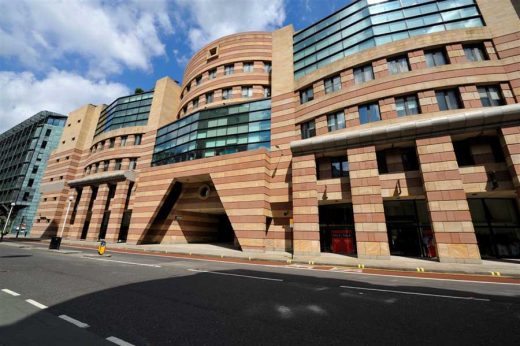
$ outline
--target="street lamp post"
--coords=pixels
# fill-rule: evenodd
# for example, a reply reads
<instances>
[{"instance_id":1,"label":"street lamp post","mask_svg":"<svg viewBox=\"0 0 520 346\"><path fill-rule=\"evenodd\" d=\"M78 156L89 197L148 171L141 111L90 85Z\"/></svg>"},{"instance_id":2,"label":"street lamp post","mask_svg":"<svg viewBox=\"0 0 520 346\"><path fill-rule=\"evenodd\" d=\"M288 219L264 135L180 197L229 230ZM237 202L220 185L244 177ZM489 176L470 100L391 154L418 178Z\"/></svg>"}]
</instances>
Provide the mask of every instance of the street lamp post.
<instances>
[{"instance_id":1,"label":"street lamp post","mask_svg":"<svg viewBox=\"0 0 520 346\"><path fill-rule=\"evenodd\" d=\"M74 199L74 197L73 196L69 196L68 200L68 204L65 217L63 223L60 234L60 236L58 237L62 238L63 236L64 231L67 220L67 219L71 204Z\"/></svg>"},{"instance_id":2,"label":"street lamp post","mask_svg":"<svg viewBox=\"0 0 520 346\"><path fill-rule=\"evenodd\" d=\"M11 206L10 211L9 211L7 219L3 229L0 236L0 242L3 241L4 234L10 219L11 214L13 209L16 204L13 202L12 201Z\"/></svg>"},{"instance_id":3,"label":"street lamp post","mask_svg":"<svg viewBox=\"0 0 520 346\"><path fill-rule=\"evenodd\" d=\"M59 236L52 237L49 247L49 249L59 250L61 243L62 238L67 220L68 215L70 208L71 203L74 199L74 197L73 196L69 196L68 200L68 204L65 216Z\"/></svg>"}]
</instances>

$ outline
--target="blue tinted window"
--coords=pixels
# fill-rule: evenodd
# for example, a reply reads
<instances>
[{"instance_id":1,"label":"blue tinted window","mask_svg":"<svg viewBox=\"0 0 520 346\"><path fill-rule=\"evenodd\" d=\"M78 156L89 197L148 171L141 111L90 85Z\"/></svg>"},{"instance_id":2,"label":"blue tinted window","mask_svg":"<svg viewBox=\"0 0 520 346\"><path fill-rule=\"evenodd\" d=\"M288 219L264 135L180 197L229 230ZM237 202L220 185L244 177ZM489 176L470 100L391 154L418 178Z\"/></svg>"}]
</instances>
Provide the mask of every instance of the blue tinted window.
<instances>
[{"instance_id":1,"label":"blue tinted window","mask_svg":"<svg viewBox=\"0 0 520 346\"><path fill-rule=\"evenodd\" d=\"M373 103L364 105L358 107L360 124L364 124L381 120L380 116L379 107L377 103Z\"/></svg>"},{"instance_id":2,"label":"blue tinted window","mask_svg":"<svg viewBox=\"0 0 520 346\"><path fill-rule=\"evenodd\" d=\"M337 60L371 47L415 36L448 30L484 26L474 0L452 0L448 1L432 0L394 0L370 5L365 1L359 1L341 10L322 21L294 35L294 74L297 79L310 73Z\"/></svg>"}]
</instances>

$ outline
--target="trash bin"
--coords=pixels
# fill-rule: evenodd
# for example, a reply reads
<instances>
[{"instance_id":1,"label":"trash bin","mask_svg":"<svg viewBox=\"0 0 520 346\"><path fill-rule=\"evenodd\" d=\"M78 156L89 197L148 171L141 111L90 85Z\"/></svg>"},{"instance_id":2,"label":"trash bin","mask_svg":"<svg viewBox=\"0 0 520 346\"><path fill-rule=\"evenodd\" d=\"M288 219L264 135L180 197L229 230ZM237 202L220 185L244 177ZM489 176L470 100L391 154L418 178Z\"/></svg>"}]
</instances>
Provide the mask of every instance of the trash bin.
<instances>
[{"instance_id":1,"label":"trash bin","mask_svg":"<svg viewBox=\"0 0 520 346\"><path fill-rule=\"evenodd\" d=\"M50 246L49 244L49 249L52 249L59 250L61 243L62 238L61 237L53 236L51 239Z\"/></svg>"},{"instance_id":2,"label":"trash bin","mask_svg":"<svg viewBox=\"0 0 520 346\"><path fill-rule=\"evenodd\" d=\"M100 245L98 247L98 254L100 255L104 255L106 247L106 242L105 240L101 240Z\"/></svg>"}]
</instances>

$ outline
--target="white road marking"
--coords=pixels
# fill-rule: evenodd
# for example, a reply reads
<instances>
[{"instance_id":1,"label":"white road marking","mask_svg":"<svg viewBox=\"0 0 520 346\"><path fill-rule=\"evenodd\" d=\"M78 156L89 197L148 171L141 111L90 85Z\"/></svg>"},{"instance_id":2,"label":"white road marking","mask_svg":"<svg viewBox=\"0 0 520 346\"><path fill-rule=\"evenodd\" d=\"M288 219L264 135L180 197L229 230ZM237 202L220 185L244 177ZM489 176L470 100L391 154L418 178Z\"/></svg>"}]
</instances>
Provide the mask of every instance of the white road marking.
<instances>
[{"instance_id":1,"label":"white road marking","mask_svg":"<svg viewBox=\"0 0 520 346\"><path fill-rule=\"evenodd\" d=\"M415 292L404 291L390 290L381 289L369 288L350 286L339 286L342 288L360 290L374 291L383 292L395 293L400 294L411 295L426 296L444 298L453 299L466 300L487 301L491 301L488 299L479 298L471 297L465 297L455 296L443 295L431 294Z\"/></svg>"},{"instance_id":2,"label":"white road marking","mask_svg":"<svg viewBox=\"0 0 520 346\"><path fill-rule=\"evenodd\" d=\"M124 264L135 265L158 268L162 267L160 265L152 264L139 263L133 262L123 261L113 260L100 258L86 257L82 257L84 258L94 260L112 262Z\"/></svg>"},{"instance_id":3,"label":"white road marking","mask_svg":"<svg viewBox=\"0 0 520 346\"><path fill-rule=\"evenodd\" d=\"M20 296L20 294L11 290L7 289L3 289L0 291L2 291L13 296Z\"/></svg>"},{"instance_id":4,"label":"white road marking","mask_svg":"<svg viewBox=\"0 0 520 346\"><path fill-rule=\"evenodd\" d=\"M73 318L69 316L63 314L58 317L66 321L75 325L80 328L88 328L89 326L89 325Z\"/></svg>"},{"instance_id":5,"label":"white road marking","mask_svg":"<svg viewBox=\"0 0 520 346\"><path fill-rule=\"evenodd\" d=\"M116 337L112 336L108 337L105 339L107 340L118 345L123 346L134 346L134 345Z\"/></svg>"},{"instance_id":6,"label":"white road marking","mask_svg":"<svg viewBox=\"0 0 520 346\"><path fill-rule=\"evenodd\" d=\"M25 301L41 309L46 309L47 307L47 306L40 303L31 299L28 299Z\"/></svg>"},{"instance_id":7,"label":"white road marking","mask_svg":"<svg viewBox=\"0 0 520 346\"><path fill-rule=\"evenodd\" d=\"M282 279L277 279L273 278L261 277L245 275L236 274L228 273L215 272L203 270L195 269L187 269L188 271L206 273L219 275L232 276L249 278L256 279L271 281L276 281L280 282L285 281Z\"/></svg>"}]
</instances>

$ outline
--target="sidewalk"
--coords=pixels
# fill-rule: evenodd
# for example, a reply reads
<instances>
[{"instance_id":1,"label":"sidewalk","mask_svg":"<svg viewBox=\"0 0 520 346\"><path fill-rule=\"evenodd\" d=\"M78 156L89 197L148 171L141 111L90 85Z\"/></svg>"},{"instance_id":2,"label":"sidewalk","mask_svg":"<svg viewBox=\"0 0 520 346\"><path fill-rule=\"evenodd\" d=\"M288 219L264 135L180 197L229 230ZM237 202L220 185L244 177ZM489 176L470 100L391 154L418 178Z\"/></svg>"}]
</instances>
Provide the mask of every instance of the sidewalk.
<instances>
[{"instance_id":1,"label":"sidewalk","mask_svg":"<svg viewBox=\"0 0 520 346\"><path fill-rule=\"evenodd\" d=\"M120 243L107 243L106 252L115 251L125 251L167 254L173 254L209 257L217 259L237 259L249 261L267 261L282 264L292 264L338 266L354 268L416 271L421 271L439 273L470 274L485 275L489 276L494 275L507 276L520 278L520 260L497 261L489 260L483 260L481 264L441 263L434 261L396 256L391 256L391 260L381 260L359 259L355 257L329 253L323 253L319 256L314 257L306 256L294 256L288 252L276 252L272 251L260 252L242 252L224 244L157 244L135 245ZM41 244L47 246L50 240L44 240L28 238L22 238L16 239L10 235L3 239L9 244L14 242L27 246ZM62 239L62 245L67 246L97 249L99 242L93 241Z\"/></svg>"}]
</instances>

